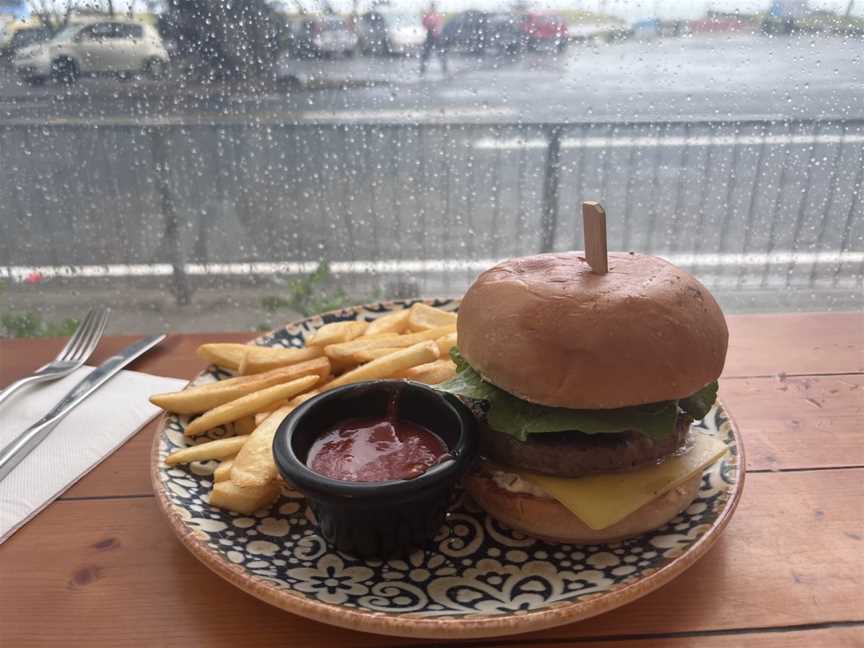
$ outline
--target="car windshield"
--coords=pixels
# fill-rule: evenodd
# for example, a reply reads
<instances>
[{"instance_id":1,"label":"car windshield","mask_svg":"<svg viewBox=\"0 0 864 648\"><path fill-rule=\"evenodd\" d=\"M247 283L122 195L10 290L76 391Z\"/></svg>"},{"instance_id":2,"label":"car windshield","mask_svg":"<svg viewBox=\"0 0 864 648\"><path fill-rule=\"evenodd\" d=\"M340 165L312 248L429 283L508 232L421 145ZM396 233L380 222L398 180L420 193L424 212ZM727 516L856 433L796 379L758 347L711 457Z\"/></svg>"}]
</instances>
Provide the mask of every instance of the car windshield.
<instances>
[{"instance_id":1,"label":"car windshield","mask_svg":"<svg viewBox=\"0 0 864 648\"><path fill-rule=\"evenodd\" d=\"M16 47L21 47L41 41L47 40L50 36L50 31L42 29L28 29L19 31L12 37L12 45Z\"/></svg>"},{"instance_id":2,"label":"car windshield","mask_svg":"<svg viewBox=\"0 0 864 648\"><path fill-rule=\"evenodd\" d=\"M86 26L84 25L68 25L57 33L53 40L56 42L64 42L70 40Z\"/></svg>"}]
</instances>

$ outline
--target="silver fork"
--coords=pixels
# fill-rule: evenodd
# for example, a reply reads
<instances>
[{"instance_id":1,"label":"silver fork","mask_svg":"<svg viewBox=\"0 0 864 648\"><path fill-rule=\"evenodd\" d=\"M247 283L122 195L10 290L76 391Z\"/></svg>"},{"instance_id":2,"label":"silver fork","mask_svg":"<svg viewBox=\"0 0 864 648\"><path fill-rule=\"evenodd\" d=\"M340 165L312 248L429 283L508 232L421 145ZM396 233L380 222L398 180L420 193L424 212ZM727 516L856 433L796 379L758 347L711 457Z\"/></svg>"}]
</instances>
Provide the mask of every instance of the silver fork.
<instances>
[{"instance_id":1,"label":"silver fork","mask_svg":"<svg viewBox=\"0 0 864 648\"><path fill-rule=\"evenodd\" d=\"M58 379L71 373L83 365L95 349L102 336L108 320L108 310L102 307L98 307L90 310L71 338L54 360L38 369L32 374L22 378L12 383L0 393L0 404L20 388L29 384L50 381Z\"/></svg>"}]
</instances>

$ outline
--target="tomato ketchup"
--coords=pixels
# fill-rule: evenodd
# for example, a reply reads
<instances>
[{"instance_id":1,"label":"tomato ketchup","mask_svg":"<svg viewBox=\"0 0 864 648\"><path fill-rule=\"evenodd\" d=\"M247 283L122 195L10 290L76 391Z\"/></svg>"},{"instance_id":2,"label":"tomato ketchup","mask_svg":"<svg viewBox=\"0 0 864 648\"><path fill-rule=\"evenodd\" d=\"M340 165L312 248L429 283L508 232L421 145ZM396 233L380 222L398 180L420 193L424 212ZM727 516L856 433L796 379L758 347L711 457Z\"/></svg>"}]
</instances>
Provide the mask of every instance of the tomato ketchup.
<instances>
[{"instance_id":1,"label":"tomato ketchup","mask_svg":"<svg viewBox=\"0 0 864 648\"><path fill-rule=\"evenodd\" d=\"M389 417L348 419L323 432L311 446L306 463L309 468L317 473L337 480L359 482L374 482L413 479L450 456L446 444L436 435L424 427L412 422Z\"/></svg>"}]
</instances>

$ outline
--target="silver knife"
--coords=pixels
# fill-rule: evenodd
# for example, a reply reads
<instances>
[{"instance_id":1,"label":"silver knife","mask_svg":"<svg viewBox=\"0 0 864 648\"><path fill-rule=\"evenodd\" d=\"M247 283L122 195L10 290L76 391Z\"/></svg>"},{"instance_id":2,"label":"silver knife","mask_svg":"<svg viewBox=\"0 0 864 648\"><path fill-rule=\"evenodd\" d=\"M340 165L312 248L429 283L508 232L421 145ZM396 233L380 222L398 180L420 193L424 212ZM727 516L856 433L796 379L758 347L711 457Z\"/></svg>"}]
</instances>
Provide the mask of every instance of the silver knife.
<instances>
[{"instance_id":1,"label":"silver knife","mask_svg":"<svg viewBox=\"0 0 864 648\"><path fill-rule=\"evenodd\" d=\"M145 338L134 343L107 359L67 393L45 416L22 433L0 451L0 482L16 468L20 462L44 440L58 422L124 367L162 341L167 336L163 334Z\"/></svg>"}]
</instances>

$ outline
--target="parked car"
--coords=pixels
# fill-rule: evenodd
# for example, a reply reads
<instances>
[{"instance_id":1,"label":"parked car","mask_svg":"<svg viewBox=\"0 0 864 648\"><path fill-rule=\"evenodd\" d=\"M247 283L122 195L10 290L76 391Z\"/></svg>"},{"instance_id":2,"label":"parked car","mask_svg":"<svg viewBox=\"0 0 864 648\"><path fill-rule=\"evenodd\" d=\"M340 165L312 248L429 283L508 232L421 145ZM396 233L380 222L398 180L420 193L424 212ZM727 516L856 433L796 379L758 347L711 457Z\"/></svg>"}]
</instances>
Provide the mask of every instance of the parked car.
<instances>
[{"instance_id":1,"label":"parked car","mask_svg":"<svg viewBox=\"0 0 864 648\"><path fill-rule=\"evenodd\" d=\"M342 18L331 16L308 18L299 23L293 41L293 45L296 54L302 57L308 57L353 56L358 45L358 36L350 29Z\"/></svg>"},{"instance_id":2,"label":"parked car","mask_svg":"<svg viewBox=\"0 0 864 648\"><path fill-rule=\"evenodd\" d=\"M553 14L527 13L522 16L520 23L520 28L525 46L531 50L555 49L562 52L567 47L569 38L567 24L563 17Z\"/></svg>"},{"instance_id":3,"label":"parked car","mask_svg":"<svg viewBox=\"0 0 864 648\"><path fill-rule=\"evenodd\" d=\"M660 24L659 20L652 18L641 20L633 23L632 28L633 34L635 39L645 41L654 40L660 36Z\"/></svg>"},{"instance_id":4,"label":"parked car","mask_svg":"<svg viewBox=\"0 0 864 648\"><path fill-rule=\"evenodd\" d=\"M355 27L359 40L361 50L364 54L377 55L406 55L418 53L422 47L426 37L426 33L422 26L419 15L407 14L386 13L379 11L371 11L360 16Z\"/></svg>"},{"instance_id":5,"label":"parked car","mask_svg":"<svg viewBox=\"0 0 864 648\"><path fill-rule=\"evenodd\" d=\"M478 55L515 54L523 48L523 36L520 28L521 20L510 13L492 13L470 10L457 16L446 23L442 32L442 36L448 48L454 51Z\"/></svg>"},{"instance_id":6,"label":"parked car","mask_svg":"<svg viewBox=\"0 0 864 648\"><path fill-rule=\"evenodd\" d=\"M7 43L0 51L0 57L8 60L12 59L17 51L25 47L50 40L54 34L54 30L48 27L40 26L36 27L25 27L16 30Z\"/></svg>"},{"instance_id":7,"label":"parked car","mask_svg":"<svg viewBox=\"0 0 864 648\"><path fill-rule=\"evenodd\" d=\"M441 33L441 38L447 49L451 51L477 55L483 54L485 49L487 22L489 14L485 12L474 10L468 10L452 18L445 23Z\"/></svg>"},{"instance_id":8,"label":"parked car","mask_svg":"<svg viewBox=\"0 0 864 648\"><path fill-rule=\"evenodd\" d=\"M19 77L29 82L40 82L50 78L65 83L73 82L83 75L143 73L152 78L162 77L168 63L168 55L154 26L138 22L113 19L104 21L68 25L49 41L22 48L14 56L13 65Z\"/></svg>"},{"instance_id":9,"label":"parked car","mask_svg":"<svg viewBox=\"0 0 864 648\"><path fill-rule=\"evenodd\" d=\"M509 13L496 13L487 15L486 32L484 39L484 51L510 55L518 53L523 47L523 41L518 18Z\"/></svg>"},{"instance_id":10,"label":"parked car","mask_svg":"<svg viewBox=\"0 0 864 648\"><path fill-rule=\"evenodd\" d=\"M381 56L389 54L389 39L387 22L383 14L377 11L370 11L359 16L355 25L355 31L358 37L358 44L360 49L363 54Z\"/></svg>"}]
</instances>

